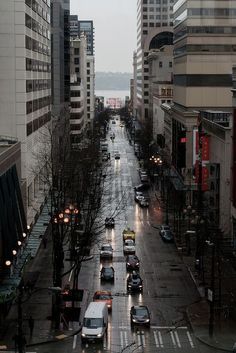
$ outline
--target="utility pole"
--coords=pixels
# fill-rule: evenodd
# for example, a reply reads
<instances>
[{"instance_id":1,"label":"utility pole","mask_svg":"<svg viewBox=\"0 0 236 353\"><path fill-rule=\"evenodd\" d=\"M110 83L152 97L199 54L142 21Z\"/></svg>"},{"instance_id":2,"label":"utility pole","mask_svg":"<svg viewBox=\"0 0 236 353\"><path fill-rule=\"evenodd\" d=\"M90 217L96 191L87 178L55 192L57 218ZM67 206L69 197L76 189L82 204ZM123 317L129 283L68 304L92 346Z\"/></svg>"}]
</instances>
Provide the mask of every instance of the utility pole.
<instances>
[{"instance_id":1,"label":"utility pole","mask_svg":"<svg viewBox=\"0 0 236 353\"><path fill-rule=\"evenodd\" d=\"M212 249L211 269L211 290L209 293L211 294L207 297L210 301L210 308L209 327L209 336L212 337L214 328L214 313L215 295L215 244L213 243L208 243L209 247L210 245Z\"/></svg>"}]
</instances>

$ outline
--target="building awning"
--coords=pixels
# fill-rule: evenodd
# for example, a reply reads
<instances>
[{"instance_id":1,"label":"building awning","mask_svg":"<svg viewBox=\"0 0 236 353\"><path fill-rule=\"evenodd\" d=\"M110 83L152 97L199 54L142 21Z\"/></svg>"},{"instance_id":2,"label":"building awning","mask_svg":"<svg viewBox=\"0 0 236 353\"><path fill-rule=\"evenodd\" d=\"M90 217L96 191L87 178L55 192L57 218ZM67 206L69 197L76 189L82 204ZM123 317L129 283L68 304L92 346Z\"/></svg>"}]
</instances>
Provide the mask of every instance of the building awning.
<instances>
[{"instance_id":1,"label":"building awning","mask_svg":"<svg viewBox=\"0 0 236 353\"><path fill-rule=\"evenodd\" d=\"M187 188L178 172L172 167L173 168L164 171L164 176L170 180L170 181L174 187L176 191L183 191L187 190Z\"/></svg>"}]
</instances>

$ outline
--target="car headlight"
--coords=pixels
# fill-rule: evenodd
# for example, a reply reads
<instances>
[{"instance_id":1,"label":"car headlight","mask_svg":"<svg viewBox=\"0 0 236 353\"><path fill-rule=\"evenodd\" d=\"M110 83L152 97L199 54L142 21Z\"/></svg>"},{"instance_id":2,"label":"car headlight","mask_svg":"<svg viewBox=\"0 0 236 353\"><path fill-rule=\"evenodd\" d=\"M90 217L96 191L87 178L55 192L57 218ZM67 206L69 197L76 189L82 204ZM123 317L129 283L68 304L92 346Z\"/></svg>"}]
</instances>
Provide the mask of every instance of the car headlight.
<instances>
[{"instance_id":1,"label":"car headlight","mask_svg":"<svg viewBox=\"0 0 236 353\"><path fill-rule=\"evenodd\" d=\"M100 334L97 334L97 337L102 337L102 336L101 332Z\"/></svg>"},{"instance_id":2,"label":"car headlight","mask_svg":"<svg viewBox=\"0 0 236 353\"><path fill-rule=\"evenodd\" d=\"M144 286L140 285L139 284L139 288L142 288Z\"/></svg>"},{"instance_id":3,"label":"car headlight","mask_svg":"<svg viewBox=\"0 0 236 353\"><path fill-rule=\"evenodd\" d=\"M151 319L146 319L145 322L149 322L150 320Z\"/></svg>"},{"instance_id":4,"label":"car headlight","mask_svg":"<svg viewBox=\"0 0 236 353\"><path fill-rule=\"evenodd\" d=\"M137 322L137 320L133 318L132 320L133 322Z\"/></svg>"},{"instance_id":5,"label":"car headlight","mask_svg":"<svg viewBox=\"0 0 236 353\"><path fill-rule=\"evenodd\" d=\"M81 335L82 337L86 337L85 333L82 333Z\"/></svg>"},{"instance_id":6,"label":"car headlight","mask_svg":"<svg viewBox=\"0 0 236 353\"><path fill-rule=\"evenodd\" d=\"M131 288L133 286L129 285L128 284L128 288Z\"/></svg>"},{"instance_id":7,"label":"car headlight","mask_svg":"<svg viewBox=\"0 0 236 353\"><path fill-rule=\"evenodd\" d=\"M128 266L130 266L130 263L127 263Z\"/></svg>"}]
</instances>

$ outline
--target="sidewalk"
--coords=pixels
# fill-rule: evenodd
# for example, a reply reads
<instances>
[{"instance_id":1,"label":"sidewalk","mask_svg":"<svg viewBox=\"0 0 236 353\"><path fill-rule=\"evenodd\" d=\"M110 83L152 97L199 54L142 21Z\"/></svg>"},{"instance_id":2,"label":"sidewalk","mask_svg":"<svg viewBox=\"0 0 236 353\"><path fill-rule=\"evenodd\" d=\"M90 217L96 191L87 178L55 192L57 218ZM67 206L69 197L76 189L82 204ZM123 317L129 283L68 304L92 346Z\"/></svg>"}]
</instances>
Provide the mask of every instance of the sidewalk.
<instances>
[{"instance_id":1,"label":"sidewalk","mask_svg":"<svg viewBox=\"0 0 236 353\"><path fill-rule=\"evenodd\" d=\"M70 322L68 327L64 327L62 323L59 330L54 330L51 319L52 303L52 293L48 288L53 286L52 281L52 241L49 234L46 248L44 248L43 242L40 246L36 257L28 262L23 278L25 284L30 280L32 287L31 289L24 290L22 298L22 321L23 333L26 339L26 351L28 346L29 347L51 341L57 341L63 339L80 331L80 322ZM8 314L0 333L0 351L15 351L13 337L17 332L17 328L18 312L19 306L16 301L12 306ZM89 292L84 289L82 301L80 303L80 318L82 318L87 305ZM34 327L31 337L28 321L30 314L34 320ZM65 266L64 271L68 270L70 263L65 261ZM68 276L63 280L62 289L65 283L69 283Z\"/></svg>"}]
</instances>

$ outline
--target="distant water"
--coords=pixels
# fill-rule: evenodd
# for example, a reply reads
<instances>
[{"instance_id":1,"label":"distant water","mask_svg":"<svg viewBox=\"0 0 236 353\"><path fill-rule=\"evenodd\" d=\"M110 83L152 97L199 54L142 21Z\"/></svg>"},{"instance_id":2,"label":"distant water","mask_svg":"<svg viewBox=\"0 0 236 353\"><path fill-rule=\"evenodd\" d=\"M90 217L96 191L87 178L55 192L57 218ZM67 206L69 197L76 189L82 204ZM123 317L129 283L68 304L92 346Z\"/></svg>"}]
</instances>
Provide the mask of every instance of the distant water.
<instances>
[{"instance_id":1,"label":"distant water","mask_svg":"<svg viewBox=\"0 0 236 353\"><path fill-rule=\"evenodd\" d=\"M124 104L125 100L125 97L128 96L130 97L130 91L128 90L95 90L95 94L96 96L100 96L104 97L105 101L105 106L106 104L106 99L109 98L120 98Z\"/></svg>"}]
</instances>

